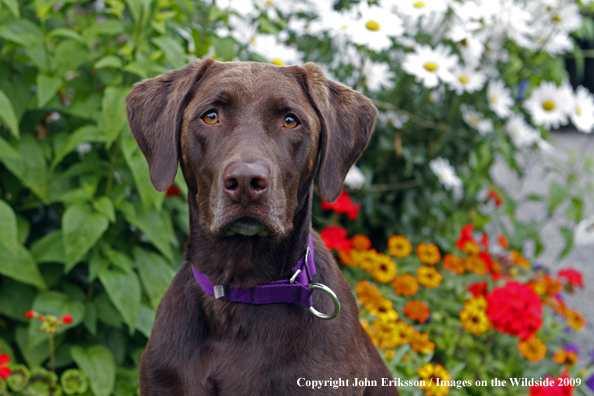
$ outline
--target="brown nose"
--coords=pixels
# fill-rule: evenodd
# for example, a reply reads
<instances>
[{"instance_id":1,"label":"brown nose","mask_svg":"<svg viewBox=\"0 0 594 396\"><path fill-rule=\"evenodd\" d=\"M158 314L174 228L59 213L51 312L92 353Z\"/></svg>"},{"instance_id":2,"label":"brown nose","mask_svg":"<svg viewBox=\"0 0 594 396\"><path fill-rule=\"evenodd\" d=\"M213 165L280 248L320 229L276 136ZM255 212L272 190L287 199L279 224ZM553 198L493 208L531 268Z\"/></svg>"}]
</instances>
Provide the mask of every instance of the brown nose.
<instances>
[{"instance_id":1,"label":"brown nose","mask_svg":"<svg viewBox=\"0 0 594 396\"><path fill-rule=\"evenodd\" d=\"M225 169L223 175L223 189L232 200L241 202L244 206L250 202L257 201L268 189L270 182L270 172L267 166L260 163L252 162L239 162L228 165Z\"/></svg>"}]
</instances>

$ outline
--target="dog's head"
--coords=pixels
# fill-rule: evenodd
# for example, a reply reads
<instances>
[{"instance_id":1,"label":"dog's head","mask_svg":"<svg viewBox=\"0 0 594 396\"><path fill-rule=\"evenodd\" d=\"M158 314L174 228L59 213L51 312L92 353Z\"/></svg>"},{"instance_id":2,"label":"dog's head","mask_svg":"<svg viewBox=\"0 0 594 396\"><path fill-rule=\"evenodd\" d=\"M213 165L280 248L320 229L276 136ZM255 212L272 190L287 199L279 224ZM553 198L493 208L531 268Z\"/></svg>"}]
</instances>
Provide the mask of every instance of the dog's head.
<instances>
[{"instance_id":1,"label":"dog's head","mask_svg":"<svg viewBox=\"0 0 594 396\"><path fill-rule=\"evenodd\" d=\"M312 63L300 67L285 67L249 62L220 63L209 59L197 61L182 68L136 84L126 99L130 128L148 162L151 181L156 190L164 191L173 183L179 160L191 194L197 203L198 219L203 228L217 238L232 235L268 235L278 239L292 230L294 214L300 209L299 197L309 190L320 155L319 190L324 201L333 202L340 196L345 175L365 148L373 130L377 111L369 99L346 86L326 79L320 69Z\"/></svg>"}]
</instances>

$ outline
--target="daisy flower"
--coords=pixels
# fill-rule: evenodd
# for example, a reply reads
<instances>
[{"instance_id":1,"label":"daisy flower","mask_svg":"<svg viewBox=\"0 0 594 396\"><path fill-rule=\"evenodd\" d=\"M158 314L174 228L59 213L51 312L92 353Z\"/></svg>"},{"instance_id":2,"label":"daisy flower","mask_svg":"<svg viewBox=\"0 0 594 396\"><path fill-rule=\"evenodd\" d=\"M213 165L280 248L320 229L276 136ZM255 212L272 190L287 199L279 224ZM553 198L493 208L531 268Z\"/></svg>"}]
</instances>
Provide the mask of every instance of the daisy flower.
<instances>
[{"instance_id":1,"label":"daisy flower","mask_svg":"<svg viewBox=\"0 0 594 396\"><path fill-rule=\"evenodd\" d=\"M581 246L594 245L594 216L593 216L580 222L577 226L575 230L575 244Z\"/></svg>"},{"instance_id":2,"label":"daisy flower","mask_svg":"<svg viewBox=\"0 0 594 396\"><path fill-rule=\"evenodd\" d=\"M511 90L505 87L505 83L501 80L494 80L489 83L487 91L487 96L490 109L498 116L501 118L508 118L511 114L511 108L514 102L511 94Z\"/></svg>"},{"instance_id":3,"label":"daisy flower","mask_svg":"<svg viewBox=\"0 0 594 396\"><path fill-rule=\"evenodd\" d=\"M540 133L526 123L523 116L518 114L516 114L511 116L505 126L506 130L515 146L519 149L522 149L531 146L541 140Z\"/></svg>"},{"instance_id":4,"label":"daisy flower","mask_svg":"<svg viewBox=\"0 0 594 396\"><path fill-rule=\"evenodd\" d=\"M524 106L530 114L534 124L548 128L558 128L562 125L567 123L568 119L568 114L571 110L570 107L572 102L571 94L568 90L557 87L554 82L543 81L539 87L535 88L529 98L525 101Z\"/></svg>"},{"instance_id":5,"label":"daisy flower","mask_svg":"<svg viewBox=\"0 0 594 396\"><path fill-rule=\"evenodd\" d=\"M348 172L344 181L345 185L352 189L360 189L364 184L366 179L364 175L360 169L354 165L353 165Z\"/></svg>"},{"instance_id":6,"label":"daisy flower","mask_svg":"<svg viewBox=\"0 0 594 396\"><path fill-rule=\"evenodd\" d=\"M355 19L354 25L350 36L352 41L357 44L364 45L377 52L388 49L393 45L390 37L399 36L403 33L403 28L399 17L383 7L369 6L366 1L359 4L360 17Z\"/></svg>"},{"instance_id":7,"label":"daisy flower","mask_svg":"<svg viewBox=\"0 0 594 396\"><path fill-rule=\"evenodd\" d=\"M398 12L404 17L412 18L415 21L421 17L429 14L433 12L440 13L445 13L447 10L447 2L440 0L393 0L385 2L388 4L396 5Z\"/></svg>"},{"instance_id":8,"label":"daisy flower","mask_svg":"<svg viewBox=\"0 0 594 396\"><path fill-rule=\"evenodd\" d=\"M453 67L458 63L458 56L451 54L451 50L442 44L440 44L434 49L425 45L419 45L414 52L407 54L401 66L407 73L416 77L416 81L423 84L426 88L433 88L439 85L439 81L446 82L451 82L454 78L450 70Z\"/></svg>"},{"instance_id":9,"label":"daisy flower","mask_svg":"<svg viewBox=\"0 0 594 396\"><path fill-rule=\"evenodd\" d=\"M547 15L551 22L557 29L566 33L570 33L580 28L582 24L582 18L580 14L579 7L576 3L569 3L568 4L564 4L560 7L556 9L551 10Z\"/></svg>"},{"instance_id":10,"label":"daisy flower","mask_svg":"<svg viewBox=\"0 0 594 396\"><path fill-rule=\"evenodd\" d=\"M251 48L253 51L262 56L274 64L279 66L300 64L303 63L303 56L297 49L290 47L278 42L274 36L270 35L259 35L253 38Z\"/></svg>"},{"instance_id":11,"label":"daisy flower","mask_svg":"<svg viewBox=\"0 0 594 396\"><path fill-rule=\"evenodd\" d=\"M366 87L371 91L378 91L382 89L386 89L388 90L394 88L394 83L395 73L391 71L387 63L374 62L366 59L362 69L362 74L365 79Z\"/></svg>"},{"instance_id":12,"label":"daisy flower","mask_svg":"<svg viewBox=\"0 0 594 396\"><path fill-rule=\"evenodd\" d=\"M465 91L471 93L482 89L486 81L486 75L475 70L474 71L474 67L468 67L470 66L462 67L460 64L459 67L455 68L453 72L453 80L449 83L450 87L454 89L459 96Z\"/></svg>"},{"instance_id":13,"label":"daisy flower","mask_svg":"<svg viewBox=\"0 0 594 396\"><path fill-rule=\"evenodd\" d=\"M477 113L471 106L461 105L462 116L465 122L479 131L479 132L483 137L489 133L493 132L494 129L492 121L489 119L484 118L481 114Z\"/></svg>"},{"instance_id":14,"label":"daisy flower","mask_svg":"<svg viewBox=\"0 0 594 396\"><path fill-rule=\"evenodd\" d=\"M429 165L434 174L438 177L439 180L444 186L447 190L462 190L462 180L456 175L455 170L450 164L448 159L439 157L432 160Z\"/></svg>"},{"instance_id":15,"label":"daisy flower","mask_svg":"<svg viewBox=\"0 0 594 396\"><path fill-rule=\"evenodd\" d=\"M393 111L385 110L387 111L382 112L378 114L378 118L383 124L392 126L396 129L402 128L405 123L408 122L408 116L399 114Z\"/></svg>"},{"instance_id":16,"label":"daisy flower","mask_svg":"<svg viewBox=\"0 0 594 396\"><path fill-rule=\"evenodd\" d=\"M591 94L588 89L584 88L583 86L579 86L577 89L573 98L573 109L570 110L570 119L574 126L580 131L586 133L591 133L594 129L594 95Z\"/></svg>"}]
</instances>

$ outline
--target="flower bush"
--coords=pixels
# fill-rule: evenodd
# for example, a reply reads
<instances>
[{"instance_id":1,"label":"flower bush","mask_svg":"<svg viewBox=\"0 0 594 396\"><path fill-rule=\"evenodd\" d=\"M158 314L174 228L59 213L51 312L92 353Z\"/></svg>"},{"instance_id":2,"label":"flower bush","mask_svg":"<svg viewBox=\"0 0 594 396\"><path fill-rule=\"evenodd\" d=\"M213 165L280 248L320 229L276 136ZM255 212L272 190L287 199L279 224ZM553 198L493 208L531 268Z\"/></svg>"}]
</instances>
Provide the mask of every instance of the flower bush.
<instances>
[{"instance_id":1,"label":"flower bush","mask_svg":"<svg viewBox=\"0 0 594 396\"><path fill-rule=\"evenodd\" d=\"M589 377L579 373L570 351L558 339L569 339L555 318L564 316L573 330L585 326L581 315L564 305L559 293L570 293L584 286L579 273L569 269L555 277L532 268L543 247L539 231L550 219L560 219L559 232L566 242L560 260L577 244L591 244L594 239L587 198L594 161L555 158L556 149L547 143L549 128L570 124L589 134L594 124L593 95L583 87L570 88L562 56L572 57L582 71L586 54L573 44L573 39L593 39L592 4L589 0L425 0L250 1L156 0L1 0L0 5L0 325L0 374L0 393L36 392L42 394L136 395L138 386L137 369L160 299L181 262L181 248L188 232L185 184L180 173L166 193L156 193L150 184L147 166L126 124L124 98L135 82L181 66L198 57L211 56L221 61L250 60L285 65L314 61L330 76L370 96L381 112L372 140L358 163L347 175L344 192L336 203L324 203L314 197L313 224L336 255L361 302L363 324L385 356L395 376L484 380L505 375L558 378L564 368L572 379ZM545 163L556 177L546 193L516 200L491 178L490 169L499 158L521 177L528 162ZM518 220L516 213L533 200L546 204L547 216L539 223ZM453 394L516 394L514 388L447 388ZM519 296L531 315L519 318L509 313L519 311L508 296ZM401 392L442 394L446 389L431 387ZM529 392L546 395L560 390L541 386ZM27 311L42 313L44 322L23 316ZM468 223L486 233L479 238ZM506 303L489 309L491 299ZM56 333L39 331L44 325Z\"/></svg>"}]
</instances>

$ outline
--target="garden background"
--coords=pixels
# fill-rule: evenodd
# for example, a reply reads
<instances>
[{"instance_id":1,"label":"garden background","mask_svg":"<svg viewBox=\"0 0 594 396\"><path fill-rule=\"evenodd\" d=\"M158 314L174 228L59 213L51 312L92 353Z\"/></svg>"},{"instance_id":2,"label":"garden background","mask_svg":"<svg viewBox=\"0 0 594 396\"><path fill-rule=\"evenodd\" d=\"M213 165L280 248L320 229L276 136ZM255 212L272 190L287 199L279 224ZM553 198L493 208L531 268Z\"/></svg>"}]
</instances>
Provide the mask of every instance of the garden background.
<instances>
[{"instance_id":1,"label":"garden background","mask_svg":"<svg viewBox=\"0 0 594 396\"><path fill-rule=\"evenodd\" d=\"M156 193L150 184L147 165L127 126L124 99L134 83L206 56L222 61L249 60L285 65L316 61L330 76L372 97L381 114L369 147L347 177L344 193L334 205L314 200L313 223L335 254L360 303L362 322L395 377L406 379L432 378L478 381L512 377L561 378L562 387L495 388L490 386L402 388L402 395L594 395L594 354L575 338L580 330L584 341L593 338L592 325L565 300L580 301L585 285L571 253L575 246L591 251L594 239L592 158L551 143L550 130L568 126L587 135L594 128L594 96L582 84L593 83L594 3L589 0L428 0L330 1L68 0L0 0L0 395L137 395L137 368L160 299L179 266L188 229L186 191L181 172L167 193ZM537 193L515 194L524 183L526 170L536 166L544 173ZM543 241L543 229L564 241L554 257ZM543 214L536 220L523 215L535 203ZM507 176L493 178L495 165Z\"/></svg>"}]
</instances>

